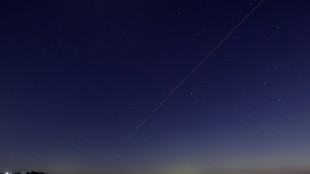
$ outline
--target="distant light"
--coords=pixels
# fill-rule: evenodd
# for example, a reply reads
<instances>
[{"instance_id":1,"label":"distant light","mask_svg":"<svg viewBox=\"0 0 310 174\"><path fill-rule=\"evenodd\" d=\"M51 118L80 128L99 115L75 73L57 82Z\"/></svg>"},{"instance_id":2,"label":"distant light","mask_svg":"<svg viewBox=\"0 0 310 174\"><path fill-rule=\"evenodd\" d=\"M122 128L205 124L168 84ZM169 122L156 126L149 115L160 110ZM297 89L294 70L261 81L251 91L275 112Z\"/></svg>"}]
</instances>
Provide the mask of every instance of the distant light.
<instances>
[{"instance_id":1,"label":"distant light","mask_svg":"<svg viewBox=\"0 0 310 174\"><path fill-rule=\"evenodd\" d=\"M8 172L4 173L7 174L11 174Z\"/></svg>"}]
</instances>

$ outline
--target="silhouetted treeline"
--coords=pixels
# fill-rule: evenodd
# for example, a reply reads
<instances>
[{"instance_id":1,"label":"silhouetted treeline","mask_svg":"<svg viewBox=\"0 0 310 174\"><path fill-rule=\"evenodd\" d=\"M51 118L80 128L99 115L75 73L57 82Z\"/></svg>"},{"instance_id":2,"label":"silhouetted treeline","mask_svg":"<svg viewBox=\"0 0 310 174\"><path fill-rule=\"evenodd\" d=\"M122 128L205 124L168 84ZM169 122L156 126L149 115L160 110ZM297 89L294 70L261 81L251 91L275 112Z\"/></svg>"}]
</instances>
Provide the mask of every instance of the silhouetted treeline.
<instances>
[{"instance_id":1,"label":"silhouetted treeline","mask_svg":"<svg viewBox=\"0 0 310 174\"><path fill-rule=\"evenodd\" d=\"M36 172L32 171L30 172L22 172L12 173L15 174L47 174L42 172Z\"/></svg>"}]
</instances>

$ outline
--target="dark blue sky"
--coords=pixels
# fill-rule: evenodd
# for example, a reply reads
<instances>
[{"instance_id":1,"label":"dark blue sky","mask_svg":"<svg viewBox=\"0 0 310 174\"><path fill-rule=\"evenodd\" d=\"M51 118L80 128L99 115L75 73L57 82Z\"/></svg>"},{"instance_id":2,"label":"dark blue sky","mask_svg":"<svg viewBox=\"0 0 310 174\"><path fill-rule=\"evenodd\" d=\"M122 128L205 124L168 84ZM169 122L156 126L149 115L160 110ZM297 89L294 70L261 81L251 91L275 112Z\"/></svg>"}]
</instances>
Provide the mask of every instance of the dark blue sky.
<instances>
[{"instance_id":1,"label":"dark blue sky","mask_svg":"<svg viewBox=\"0 0 310 174\"><path fill-rule=\"evenodd\" d=\"M310 48L310 2L305 0L295 1L284 1L266 0L184 84L128 142L126 138L162 100L214 47L259 1L255 0L233 1L216 0L204 1L196 0L160 1L55 1L0 1L0 140L0 171L11 170L41 170L51 174L107 173L142 174L162 173L167 174L192 174L206 171L224 173L256 172L266 174L271 170L295 170L295 173L310 170L310 140L309 136L310 110Z\"/></svg>"}]
</instances>

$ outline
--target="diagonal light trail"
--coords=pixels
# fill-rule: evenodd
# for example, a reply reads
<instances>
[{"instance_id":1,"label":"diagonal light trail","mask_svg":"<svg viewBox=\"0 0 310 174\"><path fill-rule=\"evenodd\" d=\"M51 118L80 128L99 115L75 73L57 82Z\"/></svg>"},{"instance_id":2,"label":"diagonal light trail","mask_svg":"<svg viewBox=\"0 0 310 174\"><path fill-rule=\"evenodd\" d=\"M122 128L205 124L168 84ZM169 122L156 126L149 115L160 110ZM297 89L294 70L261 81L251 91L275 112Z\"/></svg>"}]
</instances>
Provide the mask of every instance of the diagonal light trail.
<instances>
[{"instance_id":1,"label":"diagonal light trail","mask_svg":"<svg viewBox=\"0 0 310 174\"><path fill-rule=\"evenodd\" d=\"M230 37L230 36L252 13L262 4L264 0L262 0L258 2L258 3L246 16L242 18L242 20L238 23L231 29L229 33L227 33L223 39L217 44L203 60L189 73L188 73L180 83L163 99L153 110L135 129L135 130L131 132L131 133L127 138L128 141L145 123L157 112L157 110L164 104L165 104L168 99L181 87L184 83L205 61L207 59L224 43L226 39Z\"/></svg>"}]
</instances>

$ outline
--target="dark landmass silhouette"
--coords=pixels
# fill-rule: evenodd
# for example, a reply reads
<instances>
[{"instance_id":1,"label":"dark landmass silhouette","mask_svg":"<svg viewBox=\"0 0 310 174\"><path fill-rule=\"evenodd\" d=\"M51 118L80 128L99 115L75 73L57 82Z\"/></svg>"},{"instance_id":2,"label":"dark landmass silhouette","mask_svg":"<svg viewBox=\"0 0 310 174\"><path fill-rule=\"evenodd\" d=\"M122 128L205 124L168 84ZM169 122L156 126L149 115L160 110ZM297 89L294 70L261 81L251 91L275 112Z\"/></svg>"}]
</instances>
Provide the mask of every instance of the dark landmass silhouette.
<instances>
[{"instance_id":1,"label":"dark landmass silhouette","mask_svg":"<svg viewBox=\"0 0 310 174\"><path fill-rule=\"evenodd\" d=\"M48 173L40 172L30 171L28 172L21 172L9 173L12 174L46 174ZM1 174L7 174L5 173L0 173Z\"/></svg>"}]
</instances>

